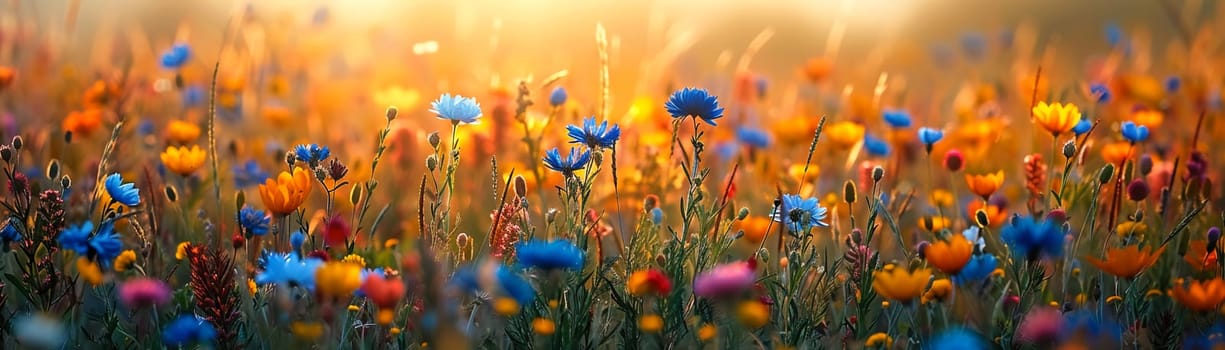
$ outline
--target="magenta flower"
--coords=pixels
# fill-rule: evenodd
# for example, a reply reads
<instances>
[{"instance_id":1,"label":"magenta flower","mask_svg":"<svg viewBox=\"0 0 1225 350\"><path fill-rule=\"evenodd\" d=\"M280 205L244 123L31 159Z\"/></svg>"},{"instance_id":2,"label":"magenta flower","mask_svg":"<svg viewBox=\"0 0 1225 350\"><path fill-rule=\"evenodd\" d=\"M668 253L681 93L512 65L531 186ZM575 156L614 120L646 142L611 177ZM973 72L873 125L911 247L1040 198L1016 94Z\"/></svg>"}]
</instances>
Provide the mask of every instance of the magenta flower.
<instances>
[{"instance_id":1,"label":"magenta flower","mask_svg":"<svg viewBox=\"0 0 1225 350\"><path fill-rule=\"evenodd\" d=\"M693 290L696 295L709 298L718 298L739 295L752 288L756 280L755 271L745 262L735 262L717 266L696 276L693 283Z\"/></svg>"},{"instance_id":2,"label":"magenta flower","mask_svg":"<svg viewBox=\"0 0 1225 350\"><path fill-rule=\"evenodd\" d=\"M1060 311L1054 308L1040 306L1035 308L1028 314L1025 317L1017 328L1016 333L1021 342L1029 344L1050 344L1057 340L1063 325L1063 317Z\"/></svg>"},{"instance_id":3,"label":"magenta flower","mask_svg":"<svg viewBox=\"0 0 1225 350\"><path fill-rule=\"evenodd\" d=\"M170 288L162 281L144 277L139 277L127 281L119 287L119 298L128 307L134 309L156 305L164 305L170 302Z\"/></svg>"}]
</instances>

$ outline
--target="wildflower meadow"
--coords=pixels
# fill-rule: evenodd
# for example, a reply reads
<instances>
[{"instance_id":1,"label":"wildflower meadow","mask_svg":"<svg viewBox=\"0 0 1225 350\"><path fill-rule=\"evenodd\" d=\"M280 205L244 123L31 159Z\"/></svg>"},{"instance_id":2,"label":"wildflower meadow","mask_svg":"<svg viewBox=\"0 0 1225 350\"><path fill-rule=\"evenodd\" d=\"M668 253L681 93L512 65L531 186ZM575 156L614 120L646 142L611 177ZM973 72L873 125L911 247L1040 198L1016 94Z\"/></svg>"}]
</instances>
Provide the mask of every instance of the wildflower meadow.
<instances>
[{"instance_id":1,"label":"wildflower meadow","mask_svg":"<svg viewBox=\"0 0 1225 350\"><path fill-rule=\"evenodd\" d=\"M337 1L104 2L15 0L0 4L0 215L0 349L1225 349L1225 261L1220 255L1225 199L1218 185L1224 165L1225 109L1225 5L1210 1L1058 2L859 1L765 2ZM980 6L984 19L944 30L923 6ZM891 18L906 6L915 16Z\"/></svg>"}]
</instances>

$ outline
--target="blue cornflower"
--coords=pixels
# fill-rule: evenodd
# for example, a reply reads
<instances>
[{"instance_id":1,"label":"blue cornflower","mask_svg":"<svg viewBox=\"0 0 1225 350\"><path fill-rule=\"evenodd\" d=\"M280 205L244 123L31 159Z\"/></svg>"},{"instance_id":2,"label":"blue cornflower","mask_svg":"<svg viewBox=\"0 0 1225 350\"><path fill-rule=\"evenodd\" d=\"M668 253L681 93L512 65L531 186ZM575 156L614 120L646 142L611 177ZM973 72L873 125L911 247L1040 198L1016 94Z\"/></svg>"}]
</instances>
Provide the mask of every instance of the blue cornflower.
<instances>
[{"instance_id":1,"label":"blue cornflower","mask_svg":"<svg viewBox=\"0 0 1225 350\"><path fill-rule=\"evenodd\" d=\"M480 107L474 98L470 98L457 95L444 94L432 103L429 111L436 114L438 118L449 120L455 124L474 124L479 123L479 119L482 115Z\"/></svg>"},{"instance_id":2,"label":"blue cornflower","mask_svg":"<svg viewBox=\"0 0 1225 350\"><path fill-rule=\"evenodd\" d=\"M924 349L953 349L976 350L984 350L989 349L988 343L978 334L972 331L962 327L954 327L943 331L922 347Z\"/></svg>"},{"instance_id":3,"label":"blue cornflower","mask_svg":"<svg viewBox=\"0 0 1225 350\"><path fill-rule=\"evenodd\" d=\"M1106 39L1109 45L1113 47L1116 47L1122 44L1124 44L1125 36L1124 30L1116 23L1108 23L1105 28Z\"/></svg>"},{"instance_id":4,"label":"blue cornflower","mask_svg":"<svg viewBox=\"0 0 1225 350\"><path fill-rule=\"evenodd\" d=\"M557 148L547 151L543 161L546 167L552 170L560 172L564 175L568 176L572 176L574 172L584 168L590 160L591 151L587 150L580 150L576 148L571 148L568 157L563 158Z\"/></svg>"},{"instance_id":5,"label":"blue cornflower","mask_svg":"<svg viewBox=\"0 0 1225 350\"><path fill-rule=\"evenodd\" d=\"M564 240L545 241L537 239L518 244L516 248L518 263L525 266L548 270L557 269L568 269L573 270L582 269L584 262L584 253L570 241Z\"/></svg>"},{"instance_id":6,"label":"blue cornflower","mask_svg":"<svg viewBox=\"0 0 1225 350\"><path fill-rule=\"evenodd\" d=\"M113 173L105 178L104 183L106 191L113 200L130 207L139 205L141 201L138 190L133 183L124 183L120 174Z\"/></svg>"},{"instance_id":7,"label":"blue cornflower","mask_svg":"<svg viewBox=\"0 0 1225 350\"><path fill-rule=\"evenodd\" d=\"M594 116L583 119L582 126L574 125L567 125L566 128L571 139L570 143L578 143L583 144L593 149L602 148L612 148L618 140L620 135L620 127L614 123L610 128L607 120L597 124Z\"/></svg>"},{"instance_id":8,"label":"blue cornflower","mask_svg":"<svg viewBox=\"0 0 1225 350\"><path fill-rule=\"evenodd\" d=\"M75 226L68 226L61 232L56 239L61 248L73 251L79 255L84 255L88 254L89 248L89 239L94 227L91 221L85 221Z\"/></svg>"},{"instance_id":9,"label":"blue cornflower","mask_svg":"<svg viewBox=\"0 0 1225 350\"><path fill-rule=\"evenodd\" d=\"M204 103L206 97L204 89L199 85L190 85L185 88L182 93L182 102L185 107L189 107L201 105Z\"/></svg>"},{"instance_id":10,"label":"blue cornflower","mask_svg":"<svg viewBox=\"0 0 1225 350\"><path fill-rule=\"evenodd\" d=\"M262 236L268 233L270 222L270 216L264 212L245 205L240 211L238 217L239 224L249 235Z\"/></svg>"},{"instance_id":11,"label":"blue cornflower","mask_svg":"<svg viewBox=\"0 0 1225 350\"><path fill-rule=\"evenodd\" d=\"M181 347L195 343L207 343L212 341L216 335L216 331L211 323L194 315L183 315L165 327L162 334L162 338L165 344L170 347Z\"/></svg>"},{"instance_id":12,"label":"blue cornflower","mask_svg":"<svg viewBox=\"0 0 1225 350\"><path fill-rule=\"evenodd\" d=\"M684 118L689 117L700 118L705 122L713 126L717 125L713 120L723 117L724 109L718 106L717 97L709 94L705 89L691 88L684 88L673 93L665 104L666 110L670 113L673 118Z\"/></svg>"},{"instance_id":13,"label":"blue cornflower","mask_svg":"<svg viewBox=\"0 0 1225 350\"><path fill-rule=\"evenodd\" d=\"M1064 243L1064 233L1060 225L1050 220L1036 219L1031 216L1023 216L1012 219L1002 230L1001 237L1014 251L1018 255L1024 256L1034 260L1042 255L1056 257L1062 254Z\"/></svg>"},{"instance_id":14,"label":"blue cornflower","mask_svg":"<svg viewBox=\"0 0 1225 350\"><path fill-rule=\"evenodd\" d=\"M305 234L300 230L293 233L290 238L291 247L296 251L300 251L302 246L305 242L306 238Z\"/></svg>"},{"instance_id":15,"label":"blue cornflower","mask_svg":"<svg viewBox=\"0 0 1225 350\"><path fill-rule=\"evenodd\" d=\"M0 241L2 241L4 246L7 247L9 243L21 240L24 236L17 230L17 220L11 218L6 221L3 228L0 228Z\"/></svg>"},{"instance_id":16,"label":"blue cornflower","mask_svg":"<svg viewBox=\"0 0 1225 350\"><path fill-rule=\"evenodd\" d=\"M549 102L551 106L556 107L560 106L566 103L568 99L568 95L566 90L562 87L558 86L552 91L549 97Z\"/></svg>"},{"instance_id":17,"label":"blue cornflower","mask_svg":"<svg viewBox=\"0 0 1225 350\"><path fill-rule=\"evenodd\" d=\"M452 275L449 284L456 287L465 292L471 293L480 290L480 283L478 279L476 267L472 264L470 264L458 268Z\"/></svg>"},{"instance_id":18,"label":"blue cornflower","mask_svg":"<svg viewBox=\"0 0 1225 350\"><path fill-rule=\"evenodd\" d=\"M306 163L313 167L330 157L330 149L326 146L321 146L317 144L301 144L296 146L293 151L297 160L298 161Z\"/></svg>"},{"instance_id":19,"label":"blue cornflower","mask_svg":"<svg viewBox=\"0 0 1225 350\"><path fill-rule=\"evenodd\" d=\"M973 60L977 60L982 58L986 55L987 47L987 38L982 33L974 32L968 32L962 34L960 37L960 42L962 49L967 57Z\"/></svg>"},{"instance_id":20,"label":"blue cornflower","mask_svg":"<svg viewBox=\"0 0 1225 350\"><path fill-rule=\"evenodd\" d=\"M298 286L310 290L314 290L315 284L315 272L324 262L316 258L300 258L295 254L271 252L265 251L260 259L264 270L257 274L254 280L258 285L274 284L282 286Z\"/></svg>"},{"instance_id":21,"label":"blue cornflower","mask_svg":"<svg viewBox=\"0 0 1225 350\"><path fill-rule=\"evenodd\" d=\"M887 110L882 113L884 121L894 128L904 128L912 126L912 119L909 113L903 110Z\"/></svg>"},{"instance_id":22,"label":"blue cornflower","mask_svg":"<svg viewBox=\"0 0 1225 350\"><path fill-rule=\"evenodd\" d=\"M1133 143L1145 141L1149 135L1149 129L1145 126L1136 124L1130 121L1127 121L1122 123L1121 133L1124 138Z\"/></svg>"},{"instance_id":23,"label":"blue cornflower","mask_svg":"<svg viewBox=\"0 0 1225 350\"><path fill-rule=\"evenodd\" d=\"M1094 124L1087 119L1082 119L1072 128L1073 133L1078 136L1088 132Z\"/></svg>"},{"instance_id":24,"label":"blue cornflower","mask_svg":"<svg viewBox=\"0 0 1225 350\"><path fill-rule=\"evenodd\" d=\"M738 140L743 143L752 147L761 149L769 147L771 140L770 134L763 130L750 127L743 126L738 128L736 134Z\"/></svg>"},{"instance_id":25,"label":"blue cornflower","mask_svg":"<svg viewBox=\"0 0 1225 350\"><path fill-rule=\"evenodd\" d=\"M661 224L663 220L663 212L661 208L657 207L650 210L651 218L652 222L657 225Z\"/></svg>"},{"instance_id":26,"label":"blue cornflower","mask_svg":"<svg viewBox=\"0 0 1225 350\"><path fill-rule=\"evenodd\" d=\"M1097 103L1105 103L1109 102L1112 98L1112 94L1108 86L1104 84L1100 83L1094 83L1090 85L1090 93Z\"/></svg>"},{"instance_id":27,"label":"blue cornflower","mask_svg":"<svg viewBox=\"0 0 1225 350\"><path fill-rule=\"evenodd\" d=\"M233 167L235 186L239 188L246 188L262 184L266 179L270 177L270 174L261 168L258 162L253 159L249 159Z\"/></svg>"},{"instance_id":28,"label":"blue cornflower","mask_svg":"<svg viewBox=\"0 0 1225 350\"><path fill-rule=\"evenodd\" d=\"M514 299L521 305L530 305L536 296L536 292L531 283L516 273L502 265L496 267L495 275L498 286L502 292Z\"/></svg>"},{"instance_id":29,"label":"blue cornflower","mask_svg":"<svg viewBox=\"0 0 1225 350\"><path fill-rule=\"evenodd\" d=\"M164 68L171 69L177 69L183 66L191 58L191 47L183 43L178 43L173 46L162 54L161 59L161 64Z\"/></svg>"},{"instance_id":30,"label":"blue cornflower","mask_svg":"<svg viewBox=\"0 0 1225 350\"><path fill-rule=\"evenodd\" d=\"M829 227L827 223L822 222L826 217L827 209L820 206L818 199L814 198L804 198L798 195L786 194L782 198L782 202L780 206L775 208L771 216L774 221L782 223L793 233L802 233L814 227Z\"/></svg>"},{"instance_id":31,"label":"blue cornflower","mask_svg":"<svg viewBox=\"0 0 1225 350\"><path fill-rule=\"evenodd\" d=\"M137 129L138 133L142 136L150 136L156 132L156 127L151 119L144 119L138 124Z\"/></svg>"},{"instance_id":32,"label":"blue cornflower","mask_svg":"<svg viewBox=\"0 0 1225 350\"><path fill-rule=\"evenodd\" d=\"M868 134L864 135L863 145L864 149L871 155L883 157L889 155L890 151L890 146L883 140L872 136Z\"/></svg>"},{"instance_id":33,"label":"blue cornflower","mask_svg":"<svg viewBox=\"0 0 1225 350\"><path fill-rule=\"evenodd\" d=\"M113 230L113 223L108 221L100 225L97 232L89 241L89 246L91 250L95 255L102 266L109 267L115 258L119 256L123 247L121 239Z\"/></svg>"},{"instance_id":34,"label":"blue cornflower","mask_svg":"<svg viewBox=\"0 0 1225 350\"><path fill-rule=\"evenodd\" d=\"M998 260L991 254L980 254L972 257L968 263L953 277L954 281L959 284L963 284L975 282L985 279L993 273L998 264Z\"/></svg>"},{"instance_id":35,"label":"blue cornflower","mask_svg":"<svg viewBox=\"0 0 1225 350\"><path fill-rule=\"evenodd\" d=\"M919 139L925 146L928 153L930 153L934 144L942 139L944 135L943 131L927 127L923 127L918 130L918 135Z\"/></svg>"},{"instance_id":36,"label":"blue cornflower","mask_svg":"<svg viewBox=\"0 0 1225 350\"><path fill-rule=\"evenodd\" d=\"M1078 310L1076 311L1068 312L1064 314L1064 320L1061 331L1061 338L1067 339L1073 336L1084 336L1090 339L1120 341L1122 334L1122 326L1116 323L1098 318L1096 313L1085 310Z\"/></svg>"},{"instance_id":37,"label":"blue cornflower","mask_svg":"<svg viewBox=\"0 0 1225 350\"><path fill-rule=\"evenodd\" d=\"M1181 85L1181 79L1177 76L1168 76L1165 81L1165 87L1167 92L1174 93L1180 89Z\"/></svg>"}]
</instances>

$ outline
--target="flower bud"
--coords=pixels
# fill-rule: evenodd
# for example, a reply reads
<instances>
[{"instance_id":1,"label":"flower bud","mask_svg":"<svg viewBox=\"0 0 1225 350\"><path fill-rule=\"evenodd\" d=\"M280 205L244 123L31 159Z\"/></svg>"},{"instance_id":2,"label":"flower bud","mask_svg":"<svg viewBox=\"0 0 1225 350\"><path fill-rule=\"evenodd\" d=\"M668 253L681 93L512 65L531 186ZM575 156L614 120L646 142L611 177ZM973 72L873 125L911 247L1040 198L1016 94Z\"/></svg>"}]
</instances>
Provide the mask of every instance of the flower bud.
<instances>
[{"instance_id":1,"label":"flower bud","mask_svg":"<svg viewBox=\"0 0 1225 350\"><path fill-rule=\"evenodd\" d=\"M546 213L546 223L551 224L555 221L557 216L559 212L559 210L555 208L550 208Z\"/></svg>"},{"instance_id":2,"label":"flower bud","mask_svg":"<svg viewBox=\"0 0 1225 350\"><path fill-rule=\"evenodd\" d=\"M652 194L646 196L643 201L643 211L649 211L657 207L659 202L658 196Z\"/></svg>"},{"instance_id":3,"label":"flower bud","mask_svg":"<svg viewBox=\"0 0 1225 350\"><path fill-rule=\"evenodd\" d=\"M926 257L926 251L930 243L926 241L923 241L918 244L916 248L917 256L921 259L925 259Z\"/></svg>"},{"instance_id":4,"label":"flower bud","mask_svg":"<svg viewBox=\"0 0 1225 350\"><path fill-rule=\"evenodd\" d=\"M175 187L171 185L164 186L164 192L166 197L168 201L172 203L177 202L178 196L177 191Z\"/></svg>"},{"instance_id":5,"label":"flower bud","mask_svg":"<svg viewBox=\"0 0 1225 350\"><path fill-rule=\"evenodd\" d=\"M883 179L884 174L884 170L881 166L877 166L872 169L871 177L874 182L878 182L882 179Z\"/></svg>"},{"instance_id":6,"label":"flower bud","mask_svg":"<svg viewBox=\"0 0 1225 350\"><path fill-rule=\"evenodd\" d=\"M0 159L6 162L11 162L14 154L13 149L7 145L2 145L4 146L0 146Z\"/></svg>"},{"instance_id":7,"label":"flower bud","mask_svg":"<svg viewBox=\"0 0 1225 350\"><path fill-rule=\"evenodd\" d=\"M317 167L313 169L313 170L315 178L319 181L322 181L328 177L328 173L327 170L322 167Z\"/></svg>"},{"instance_id":8,"label":"flower bud","mask_svg":"<svg viewBox=\"0 0 1225 350\"><path fill-rule=\"evenodd\" d=\"M429 171L433 171L437 169L438 161L436 156L432 154L426 157L426 164L427 168Z\"/></svg>"},{"instance_id":9,"label":"flower bud","mask_svg":"<svg viewBox=\"0 0 1225 350\"><path fill-rule=\"evenodd\" d=\"M23 147L24 143L23 139L19 134L18 136L14 136L11 142L12 147L16 150L21 150Z\"/></svg>"},{"instance_id":10,"label":"flower bud","mask_svg":"<svg viewBox=\"0 0 1225 350\"><path fill-rule=\"evenodd\" d=\"M67 174L65 174L61 176L60 180L60 184L62 188L66 189L71 187L72 182L70 176Z\"/></svg>"},{"instance_id":11,"label":"flower bud","mask_svg":"<svg viewBox=\"0 0 1225 350\"><path fill-rule=\"evenodd\" d=\"M595 166L598 167L602 165L603 160L604 156L603 157L603 152L592 152L592 162L593 160Z\"/></svg>"},{"instance_id":12,"label":"flower bud","mask_svg":"<svg viewBox=\"0 0 1225 350\"><path fill-rule=\"evenodd\" d=\"M1047 215L1047 218L1056 222L1066 222L1068 218L1066 210L1062 208L1052 209Z\"/></svg>"},{"instance_id":13,"label":"flower bud","mask_svg":"<svg viewBox=\"0 0 1225 350\"><path fill-rule=\"evenodd\" d=\"M1221 230L1217 227L1208 228L1207 235L1208 241L1213 244L1209 244L1215 247L1215 243L1220 239L1221 234Z\"/></svg>"},{"instance_id":14,"label":"flower bud","mask_svg":"<svg viewBox=\"0 0 1225 350\"><path fill-rule=\"evenodd\" d=\"M1114 174L1115 168L1113 164L1107 164L1100 170L1098 178L1100 184L1104 185L1110 181Z\"/></svg>"},{"instance_id":15,"label":"flower bud","mask_svg":"<svg viewBox=\"0 0 1225 350\"><path fill-rule=\"evenodd\" d=\"M1127 187L1128 198L1134 201L1141 201L1147 198L1150 193L1150 188L1148 184L1144 180L1137 178L1132 181Z\"/></svg>"},{"instance_id":16,"label":"flower bud","mask_svg":"<svg viewBox=\"0 0 1225 350\"><path fill-rule=\"evenodd\" d=\"M854 181L848 180L844 183L843 200L848 204L855 204L857 197L857 192L856 187Z\"/></svg>"},{"instance_id":17,"label":"flower bud","mask_svg":"<svg viewBox=\"0 0 1225 350\"><path fill-rule=\"evenodd\" d=\"M1154 165L1152 157L1148 154L1145 154L1140 157L1138 164L1141 175L1146 176L1150 174L1152 170Z\"/></svg>"},{"instance_id":18,"label":"flower bud","mask_svg":"<svg viewBox=\"0 0 1225 350\"><path fill-rule=\"evenodd\" d=\"M435 149L439 147L440 141L441 143L440 137L438 132L433 132L428 135L427 139L429 143L430 146Z\"/></svg>"},{"instance_id":19,"label":"flower bud","mask_svg":"<svg viewBox=\"0 0 1225 350\"><path fill-rule=\"evenodd\" d=\"M1076 150L1075 140L1069 140L1063 145L1062 149L1062 153L1065 158L1070 159L1075 156Z\"/></svg>"},{"instance_id":20,"label":"flower bud","mask_svg":"<svg viewBox=\"0 0 1225 350\"><path fill-rule=\"evenodd\" d=\"M522 198L526 198L527 185L524 177L518 174L514 179L514 191L517 197Z\"/></svg>"},{"instance_id":21,"label":"flower bud","mask_svg":"<svg viewBox=\"0 0 1225 350\"><path fill-rule=\"evenodd\" d=\"M854 228L851 232L850 237L851 241L857 245L862 244L863 237L862 230L858 228Z\"/></svg>"},{"instance_id":22,"label":"flower bud","mask_svg":"<svg viewBox=\"0 0 1225 350\"><path fill-rule=\"evenodd\" d=\"M394 106L389 106L386 111L386 112L385 116L388 121L394 120L396 117L398 113L398 109Z\"/></svg>"},{"instance_id":23,"label":"flower bud","mask_svg":"<svg viewBox=\"0 0 1225 350\"><path fill-rule=\"evenodd\" d=\"M962 169L964 165L964 156L959 150L953 149L946 152L943 163L946 168L947 169L952 172L956 172Z\"/></svg>"},{"instance_id":24,"label":"flower bud","mask_svg":"<svg viewBox=\"0 0 1225 350\"><path fill-rule=\"evenodd\" d=\"M52 159L48 164L46 171L46 177L53 180L59 177L60 173L60 163L58 159Z\"/></svg>"},{"instance_id":25,"label":"flower bud","mask_svg":"<svg viewBox=\"0 0 1225 350\"><path fill-rule=\"evenodd\" d=\"M748 208L746 207L741 207L738 212L737 215L736 220L740 221L741 220L745 220L749 214L750 213Z\"/></svg>"},{"instance_id":26,"label":"flower bud","mask_svg":"<svg viewBox=\"0 0 1225 350\"><path fill-rule=\"evenodd\" d=\"M986 211L982 209L975 210L975 222L978 226L983 227L988 227L990 224L989 216L987 215Z\"/></svg>"},{"instance_id":27,"label":"flower bud","mask_svg":"<svg viewBox=\"0 0 1225 350\"><path fill-rule=\"evenodd\" d=\"M360 200L362 196L363 192L362 187L358 186L352 186L350 196L350 200L351 204L356 205Z\"/></svg>"},{"instance_id":28,"label":"flower bud","mask_svg":"<svg viewBox=\"0 0 1225 350\"><path fill-rule=\"evenodd\" d=\"M285 159L286 164L291 167L297 162L297 158L295 153L291 151L290 152L286 152Z\"/></svg>"}]
</instances>

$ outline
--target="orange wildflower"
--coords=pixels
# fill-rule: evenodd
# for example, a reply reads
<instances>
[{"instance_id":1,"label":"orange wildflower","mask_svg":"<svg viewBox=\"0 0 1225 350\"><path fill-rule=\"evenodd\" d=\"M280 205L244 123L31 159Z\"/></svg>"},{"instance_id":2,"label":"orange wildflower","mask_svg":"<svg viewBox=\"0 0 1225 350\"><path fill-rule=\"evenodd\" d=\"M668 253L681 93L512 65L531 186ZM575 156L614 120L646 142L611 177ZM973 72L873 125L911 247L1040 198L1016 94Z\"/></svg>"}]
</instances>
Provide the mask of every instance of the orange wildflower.
<instances>
[{"instance_id":1,"label":"orange wildflower","mask_svg":"<svg viewBox=\"0 0 1225 350\"><path fill-rule=\"evenodd\" d=\"M259 185L259 190L262 201L268 210L279 215L287 215L295 210L304 203L311 189L311 177L305 169L295 167L292 173L283 170L276 179L267 179L264 184Z\"/></svg>"},{"instance_id":2,"label":"orange wildflower","mask_svg":"<svg viewBox=\"0 0 1225 350\"><path fill-rule=\"evenodd\" d=\"M840 121L829 126L827 130L828 134L833 142L841 148L849 148L862 141L864 137L865 130L864 126L854 122L846 121Z\"/></svg>"},{"instance_id":3,"label":"orange wildflower","mask_svg":"<svg viewBox=\"0 0 1225 350\"><path fill-rule=\"evenodd\" d=\"M6 88L11 85L16 75L16 71L12 67L4 66L0 66L0 90L4 90Z\"/></svg>"},{"instance_id":4,"label":"orange wildflower","mask_svg":"<svg viewBox=\"0 0 1225 350\"><path fill-rule=\"evenodd\" d=\"M186 144L195 142L201 136L201 130L199 126L189 122L175 120L169 122L166 129L166 135L167 139L175 143Z\"/></svg>"},{"instance_id":5,"label":"orange wildflower","mask_svg":"<svg viewBox=\"0 0 1225 350\"><path fill-rule=\"evenodd\" d=\"M1157 261L1165 247L1154 250L1148 250L1142 251L1138 245L1133 245L1121 248L1107 248L1105 261L1092 257L1086 257L1085 260L1107 273L1118 277L1130 279L1135 277L1142 271Z\"/></svg>"},{"instance_id":6,"label":"orange wildflower","mask_svg":"<svg viewBox=\"0 0 1225 350\"><path fill-rule=\"evenodd\" d=\"M1048 104L1045 102L1038 102L1040 103L1032 108L1033 121L1056 136L1069 131L1079 122L1081 115L1078 107L1071 103L1064 104L1060 103Z\"/></svg>"},{"instance_id":7,"label":"orange wildflower","mask_svg":"<svg viewBox=\"0 0 1225 350\"><path fill-rule=\"evenodd\" d=\"M1161 111L1150 109L1143 109L1132 114L1131 121L1138 125L1145 126L1150 129L1154 129L1162 125L1164 117Z\"/></svg>"},{"instance_id":8,"label":"orange wildflower","mask_svg":"<svg viewBox=\"0 0 1225 350\"><path fill-rule=\"evenodd\" d=\"M1133 151L1132 146L1126 142L1116 142L1114 143L1106 144L1102 149L1102 158L1108 163L1120 166L1127 160L1131 158Z\"/></svg>"},{"instance_id":9,"label":"orange wildflower","mask_svg":"<svg viewBox=\"0 0 1225 350\"><path fill-rule=\"evenodd\" d=\"M1193 311L1200 312L1214 311L1225 299L1225 281L1218 277L1204 281L1193 280L1189 283L1185 283L1184 279L1179 279L1170 291L1172 297L1182 305Z\"/></svg>"},{"instance_id":10,"label":"orange wildflower","mask_svg":"<svg viewBox=\"0 0 1225 350\"><path fill-rule=\"evenodd\" d=\"M931 276L931 270L922 268L911 271L891 265L887 265L886 267L873 273L873 287L876 292L885 298L906 303L923 294L925 288Z\"/></svg>"},{"instance_id":11,"label":"orange wildflower","mask_svg":"<svg viewBox=\"0 0 1225 350\"><path fill-rule=\"evenodd\" d=\"M101 126L104 112L101 108L88 108L83 111L74 111L68 114L64 119L62 123L62 128L66 131L71 132L75 135L88 136Z\"/></svg>"},{"instance_id":12,"label":"orange wildflower","mask_svg":"<svg viewBox=\"0 0 1225 350\"><path fill-rule=\"evenodd\" d=\"M1190 241L1188 248L1184 256L1184 260L1196 271L1202 271L1217 267L1218 254L1215 250L1211 253L1207 252L1208 245L1206 240L1199 239Z\"/></svg>"},{"instance_id":13,"label":"orange wildflower","mask_svg":"<svg viewBox=\"0 0 1225 350\"><path fill-rule=\"evenodd\" d=\"M769 218L762 216L750 216L744 220L736 222L739 229L744 231L744 235L743 238L747 239L749 243L755 244L760 244L763 239L768 235L767 231L770 225L771 220Z\"/></svg>"},{"instance_id":14,"label":"orange wildflower","mask_svg":"<svg viewBox=\"0 0 1225 350\"><path fill-rule=\"evenodd\" d=\"M973 253L973 244L968 241L963 235L957 234L953 234L949 240L937 240L928 246L925 253L925 258L929 264L935 267L946 274L953 275L958 273L969 261Z\"/></svg>"},{"instance_id":15,"label":"orange wildflower","mask_svg":"<svg viewBox=\"0 0 1225 350\"><path fill-rule=\"evenodd\" d=\"M976 175L966 174L966 180L967 184L972 192L986 199L1000 188L1004 180L1004 174L1002 170L992 174Z\"/></svg>"},{"instance_id":16,"label":"orange wildflower","mask_svg":"<svg viewBox=\"0 0 1225 350\"><path fill-rule=\"evenodd\" d=\"M803 68L803 73L806 78L813 82L821 82L830 75L834 68L833 61L827 58L821 57L814 57L806 62Z\"/></svg>"},{"instance_id":17,"label":"orange wildflower","mask_svg":"<svg viewBox=\"0 0 1225 350\"><path fill-rule=\"evenodd\" d=\"M968 214L971 218L975 218L977 211L982 210L984 211L988 218L988 226L992 228L1000 227L1008 218L1007 212L998 206L989 204L985 205L980 201L972 201L967 206Z\"/></svg>"}]
</instances>

